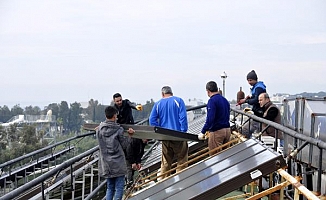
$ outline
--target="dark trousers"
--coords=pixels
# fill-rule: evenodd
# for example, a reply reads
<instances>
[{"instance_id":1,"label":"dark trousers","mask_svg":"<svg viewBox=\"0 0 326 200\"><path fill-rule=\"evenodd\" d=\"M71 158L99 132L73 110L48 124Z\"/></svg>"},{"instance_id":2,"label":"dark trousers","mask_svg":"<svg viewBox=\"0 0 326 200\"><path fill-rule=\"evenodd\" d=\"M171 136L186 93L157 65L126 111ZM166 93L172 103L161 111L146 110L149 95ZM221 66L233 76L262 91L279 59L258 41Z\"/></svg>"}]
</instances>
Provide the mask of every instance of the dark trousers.
<instances>
[{"instance_id":1,"label":"dark trousers","mask_svg":"<svg viewBox=\"0 0 326 200\"><path fill-rule=\"evenodd\" d=\"M132 163L129 163L128 159L127 161L126 159L127 168L127 172L126 179L127 183L131 183L133 182L133 178L134 176L135 170L132 169Z\"/></svg>"}]
</instances>

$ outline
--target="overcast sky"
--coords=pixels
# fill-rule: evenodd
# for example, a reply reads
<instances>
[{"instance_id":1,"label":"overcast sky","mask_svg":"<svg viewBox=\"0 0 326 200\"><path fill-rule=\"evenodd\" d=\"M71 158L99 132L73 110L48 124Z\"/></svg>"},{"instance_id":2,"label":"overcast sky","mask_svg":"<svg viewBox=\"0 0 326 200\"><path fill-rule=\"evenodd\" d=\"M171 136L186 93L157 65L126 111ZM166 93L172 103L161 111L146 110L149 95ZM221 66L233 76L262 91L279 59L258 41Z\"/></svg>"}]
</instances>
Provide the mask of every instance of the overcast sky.
<instances>
[{"instance_id":1,"label":"overcast sky","mask_svg":"<svg viewBox=\"0 0 326 200\"><path fill-rule=\"evenodd\" d=\"M205 89L206 81L215 80L222 89L221 73L226 72L228 76L225 83L226 97L230 100L235 99L240 87L248 94L250 89L245 77L253 68L258 75L258 79L264 81L270 94L312 92L326 91L326 1L269 1L195 0L134 1L64 0L1 0L0 5L0 106L6 105L11 106L19 104L23 107L30 105L42 107L50 103L73 102L86 102L92 99L97 100L102 104L109 104L114 93L120 92L123 97L142 104L151 99L160 100L160 88L165 85L171 86L175 95L186 100L196 98L207 102L208 98Z\"/></svg>"}]
</instances>

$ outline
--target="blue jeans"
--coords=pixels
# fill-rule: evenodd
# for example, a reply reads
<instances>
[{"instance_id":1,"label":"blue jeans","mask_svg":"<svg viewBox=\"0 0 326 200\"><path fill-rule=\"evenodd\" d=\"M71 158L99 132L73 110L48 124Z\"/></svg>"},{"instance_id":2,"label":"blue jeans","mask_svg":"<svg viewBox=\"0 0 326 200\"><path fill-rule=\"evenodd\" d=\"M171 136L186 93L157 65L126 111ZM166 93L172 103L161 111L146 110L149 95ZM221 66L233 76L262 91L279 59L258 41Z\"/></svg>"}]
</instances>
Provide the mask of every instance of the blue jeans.
<instances>
[{"instance_id":1,"label":"blue jeans","mask_svg":"<svg viewBox=\"0 0 326 200\"><path fill-rule=\"evenodd\" d=\"M106 200L122 200L124 188L125 176L118 176L120 177L108 178L107 181L107 185Z\"/></svg>"}]
</instances>

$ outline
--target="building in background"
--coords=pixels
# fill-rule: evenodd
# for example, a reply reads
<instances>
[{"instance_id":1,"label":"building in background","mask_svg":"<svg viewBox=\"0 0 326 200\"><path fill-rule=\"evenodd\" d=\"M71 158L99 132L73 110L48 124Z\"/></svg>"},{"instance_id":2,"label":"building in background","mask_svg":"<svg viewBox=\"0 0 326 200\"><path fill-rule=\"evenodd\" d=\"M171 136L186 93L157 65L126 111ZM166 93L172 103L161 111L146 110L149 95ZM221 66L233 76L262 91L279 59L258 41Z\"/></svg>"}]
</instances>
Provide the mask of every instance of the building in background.
<instances>
[{"instance_id":1,"label":"building in background","mask_svg":"<svg viewBox=\"0 0 326 200\"><path fill-rule=\"evenodd\" d=\"M270 100L274 103L281 103L285 100L283 99L286 99L290 97L290 94L284 93L275 93L277 94L272 94L274 95L270 96Z\"/></svg>"}]
</instances>

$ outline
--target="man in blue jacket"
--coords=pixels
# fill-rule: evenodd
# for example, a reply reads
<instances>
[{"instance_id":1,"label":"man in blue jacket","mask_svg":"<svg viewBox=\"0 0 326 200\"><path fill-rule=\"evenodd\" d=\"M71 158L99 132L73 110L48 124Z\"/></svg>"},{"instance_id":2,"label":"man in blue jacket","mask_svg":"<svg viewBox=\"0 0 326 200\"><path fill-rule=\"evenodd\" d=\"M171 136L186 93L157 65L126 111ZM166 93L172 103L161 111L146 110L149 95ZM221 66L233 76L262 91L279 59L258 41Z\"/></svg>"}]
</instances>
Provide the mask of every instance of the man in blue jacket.
<instances>
[{"instance_id":1,"label":"man in blue jacket","mask_svg":"<svg viewBox=\"0 0 326 200\"><path fill-rule=\"evenodd\" d=\"M211 81L206 84L206 88L207 94L210 98L207 104L207 116L206 121L201 131L204 135L208 130L209 134L208 143L210 154L210 156L221 150L217 150L211 151L214 149L223 144L227 143L230 139L231 134L230 125L230 105L226 98L219 94L217 85L215 81Z\"/></svg>"},{"instance_id":2,"label":"man in blue jacket","mask_svg":"<svg viewBox=\"0 0 326 200\"><path fill-rule=\"evenodd\" d=\"M265 84L261 81L258 81L257 73L253 70L247 74L247 79L248 83L252 86L251 91L251 96L247 96L245 99L241 99L238 103L238 105L240 105L244 103L247 103L252 106L252 110L256 116L261 117L263 117L264 111L263 113L263 109L260 106L259 101L258 99L260 94L265 93L266 93L266 88ZM242 130L242 132L247 138L251 138L252 133L256 130L259 130L260 127L258 122L253 120L250 120L250 126L249 128L249 123L245 124Z\"/></svg>"},{"instance_id":3,"label":"man in blue jacket","mask_svg":"<svg viewBox=\"0 0 326 200\"><path fill-rule=\"evenodd\" d=\"M174 96L171 87L167 86L164 86L161 91L162 93L162 99L155 103L153 107L150 115L149 122L151 126L156 126L166 128L183 132L187 132L188 128L187 116L185 103L181 98ZM187 165L182 165L188 161L188 143L185 141L172 141L166 140L162 142L162 147L161 170L161 174L162 174L171 169L172 162L175 156L177 160L177 172L187 167ZM162 176L163 179L170 174L168 173Z\"/></svg>"}]
</instances>

